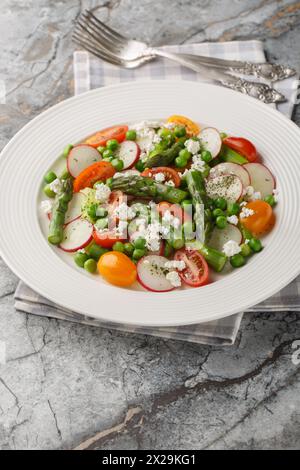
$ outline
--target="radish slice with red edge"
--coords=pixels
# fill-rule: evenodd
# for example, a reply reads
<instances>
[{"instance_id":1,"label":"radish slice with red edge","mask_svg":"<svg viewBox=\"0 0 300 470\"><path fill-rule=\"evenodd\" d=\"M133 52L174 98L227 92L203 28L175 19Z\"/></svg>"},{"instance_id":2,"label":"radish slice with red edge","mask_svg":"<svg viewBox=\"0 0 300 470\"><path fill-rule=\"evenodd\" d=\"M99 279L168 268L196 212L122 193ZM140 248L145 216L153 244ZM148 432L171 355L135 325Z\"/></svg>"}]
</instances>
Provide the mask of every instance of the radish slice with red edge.
<instances>
[{"instance_id":1,"label":"radish slice with red edge","mask_svg":"<svg viewBox=\"0 0 300 470\"><path fill-rule=\"evenodd\" d=\"M210 128L205 128L200 132L199 136L198 136L202 145L204 149L210 152L212 157L213 158L217 157L221 151L222 141L219 131L217 129L209 127Z\"/></svg>"},{"instance_id":2,"label":"radish slice with red edge","mask_svg":"<svg viewBox=\"0 0 300 470\"><path fill-rule=\"evenodd\" d=\"M72 198L68 205L68 208L65 217L65 222L66 224L74 220L80 216L81 214L81 208L86 198L86 197L83 193L79 192L78 193L74 193Z\"/></svg>"},{"instance_id":3,"label":"radish slice with red edge","mask_svg":"<svg viewBox=\"0 0 300 470\"><path fill-rule=\"evenodd\" d=\"M75 178L84 170L91 165L97 162L102 160L102 157L98 151L93 147L89 145L85 144L79 144L72 148L70 152L67 159L67 168L70 174Z\"/></svg>"},{"instance_id":4,"label":"radish slice with red edge","mask_svg":"<svg viewBox=\"0 0 300 470\"><path fill-rule=\"evenodd\" d=\"M231 174L235 175L240 178L244 187L245 188L250 185L250 176L245 166L240 165L233 163L228 162L224 162L217 165L210 170L209 178L213 178L222 175L231 175Z\"/></svg>"},{"instance_id":5,"label":"radish slice with red edge","mask_svg":"<svg viewBox=\"0 0 300 470\"><path fill-rule=\"evenodd\" d=\"M206 183L206 188L207 194L211 199L224 198L230 202L234 202L238 201L241 197L243 192L243 185L241 179L235 175L222 175L214 178L208 179Z\"/></svg>"},{"instance_id":6,"label":"radish slice with red edge","mask_svg":"<svg viewBox=\"0 0 300 470\"><path fill-rule=\"evenodd\" d=\"M117 158L123 161L124 167L123 165L123 170L128 169L134 166L134 164L138 161L140 154L140 147L133 141L123 141L119 146L116 152L116 158Z\"/></svg>"},{"instance_id":7,"label":"radish slice with red edge","mask_svg":"<svg viewBox=\"0 0 300 470\"><path fill-rule=\"evenodd\" d=\"M235 225L229 224L223 229L215 227L211 235L209 242L209 246L221 252L223 251L223 248L226 243L231 240L235 241L239 245L241 244L243 239L241 231Z\"/></svg>"},{"instance_id":8,"label":"radish slice with red edge","mask_svg":"<svg viewBox=\"0 0 300 470\"><path fill-rule=\"evenodd\" d=\"M63 242L59 246L63 251L70 252L74 252L85 247L92 241L93 225L86 220L78 218L65 225L63 237Z\"/></svg>"},{"instance_id":9,"label":"radish slice with red edge","mask_svg":"<svg viewBox=\"0 0 300 470\"><path fill-rule=\"evenodd\" d=\"M166 292L174 290L174 288L170 282L166 278L166 272L165 263L169 261L168 259L162 256L154 255L149 255L140 259L137 265L137 278L140 284L146 289L153 292Z\"/></svg>"},{"instance_id":10,"label":"radish slice with red edge","mask_svg":"<svg viewBox=\"0 0 300 470\"><path fill-rule=\"evenodd\" d=\"M250 184L256 192L261 192L261 198L264 199L267 195L271 195L276 186L276 182L274 177L268 168L262 164L258 163L248 163L243 166L248 172L250 176Z\"/></svg>"}]
</instances>

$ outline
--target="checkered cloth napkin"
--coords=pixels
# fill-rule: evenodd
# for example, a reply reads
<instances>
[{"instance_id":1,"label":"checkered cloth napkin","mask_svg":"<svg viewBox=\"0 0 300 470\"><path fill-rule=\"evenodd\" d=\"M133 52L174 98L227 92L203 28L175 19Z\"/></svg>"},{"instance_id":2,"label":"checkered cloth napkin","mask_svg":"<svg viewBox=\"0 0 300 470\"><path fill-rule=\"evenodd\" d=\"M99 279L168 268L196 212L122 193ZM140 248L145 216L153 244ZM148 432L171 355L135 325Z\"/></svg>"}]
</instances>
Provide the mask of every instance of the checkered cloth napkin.
<instances>
[{"instance_id":1,"label":"checkered cloth napkin","mask_svg":"<svg viewBox=\"0 0 300 470\"><path fill-rule=\"evenodd\" d=\"M79 323L134 333L146 334L159 337L177 339L197 343L220 345L233 345L238 331L243 313L238 314L212 322L176 327L152 328L136 327L119 324L104 322L63 309L42 297L27 286L21 280L15 294L15 306L17 310L37 315L72 321ZM199 74L165 59L158 59L136 70L127 70L105 63L84 51L75 51L74 56L74 78L75 94L80 94L91 89L122 82L137 80L177 79L196 81L204 81ZM176 52L184 52L218 57L227 59L246 60L254 62L265 62L265 57L262 43L258 41L245 41L241 42L213 43L192 44L177 46L166 46L166 50ZM260 311L300 311L299 293L300 289L300 277L287 287L266 301L252 308L249 312ZM289 98L287 102L279 105L278 109L290 118L297 95L297 79L291 78L275 84L275 87Z\"/></svg>"}]
</instances>

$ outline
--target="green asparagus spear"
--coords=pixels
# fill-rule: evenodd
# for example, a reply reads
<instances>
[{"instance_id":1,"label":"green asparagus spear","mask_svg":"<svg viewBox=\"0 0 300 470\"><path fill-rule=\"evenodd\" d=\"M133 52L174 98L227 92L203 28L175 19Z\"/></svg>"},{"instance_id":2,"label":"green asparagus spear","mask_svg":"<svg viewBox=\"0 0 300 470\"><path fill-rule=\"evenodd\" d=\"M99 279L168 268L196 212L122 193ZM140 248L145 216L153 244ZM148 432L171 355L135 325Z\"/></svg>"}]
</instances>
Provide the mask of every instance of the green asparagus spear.
<instances>
[{"instance_id":1,"label":"green asparagus spear","mask_svg":"<svg viewBox=\"0 0 300 470\"><path fill-rule=\"evenodd\" d=\"M196 224L198 235L204 234L203 240L206 241L209 239L213 227L211 215L210 217L209 212L204 210L208 208L208 198L206 192L204 180L202 174L196 170L192 170L187 173L186 180L189 191L191 195L194 208L194 220ZM204 220L204 227L203 224L203 218Z\"/></svg>"},{"instance_id":2,"label":"green asparagus spear","mask_svg":"<svg viewBox=\"0 0 300 470\"><path fill-rule=\"evenodd\" d=\"M242 165L248 163L248 160L244 157L232 149L227 146L223 144L220 155L221 159L222 160L226 162L234 163Z\"/></svg>"},{"instance_id":3,"label":"green asparagus spear","mask_svg":"<svg viewBox=\"0 0 300 470\"><path fill-rule=\"evenodd\" d=\"M151 151L148 157L145 162L145 166L149 168L160 166L167 166L171 164L175 159L184 146L182 139L172 145L170 148L164 149L159 143L152 152Z\"/></svg>"},{"instance_id":4,"label":"green asparagus spear","mask_svg":"<svg viewBox=\"0 0 300 470\"><path fill-rule=\"evenodd\" d=\"M167 185L158 183L152 179L147 177L142 177L138 175L128 177L122 176L112 179L109 184L112 190L121 190L127 194L132 195L139 197L143 197L147 196L152 198L156 201L167 201L174 204L179 203L184 200L187 196L187 192Z\"/></svg>"},{"instance_id":5,"label":"green asparagus spear","mask_svg":"<svg viewBox=\"0 0 300 470\"><path fill-rule=\"evenodd\" d=\"M227 258L225 254L200 242L197 240L193 240L195 241L186 242L186 247L190 249L198 250L203 256L206 260L209 265L217 272L221 272L223 269L227 260Z\"/></svg>"},{"instance_id":6,"label":"green asparagus spear","mask_svg":"<svg viewBox=\"0 0 300 470\"><path fill-rule=\"evenodd\" d=\"M48 241L53 244L57 245L62 242L63 238L63 227L65 219L65 215L68 207L68 204L72 198L73 192L73 179L70 177L62 181L62 186L61 191L57 194L55 198L54 203L52 210L51 219L49 228Z\"/></svg>"}]
</instances>

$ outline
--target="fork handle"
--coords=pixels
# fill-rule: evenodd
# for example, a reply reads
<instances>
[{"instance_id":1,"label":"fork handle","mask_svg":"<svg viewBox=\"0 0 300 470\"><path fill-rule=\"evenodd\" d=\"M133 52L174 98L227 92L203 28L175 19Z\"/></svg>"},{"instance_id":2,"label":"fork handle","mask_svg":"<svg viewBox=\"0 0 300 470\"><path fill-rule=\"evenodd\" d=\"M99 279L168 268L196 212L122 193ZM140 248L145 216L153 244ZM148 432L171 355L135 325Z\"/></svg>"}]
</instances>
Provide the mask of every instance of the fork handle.
<instances>
[{"instance_id":1,"label":"fork handle","mask_svg":"<svg viewBox=\"0 0 300 470\"><path fill-rule=\"evenodd\" d=\"M191 69L201 74L205 78L212 80L226 87L243 93L258 99L266 103L273 103L285 101L285 97L280 93L266 84L250 81L228 74L217 68L200 64L181 54L171 53L161 49L155 48L149 48L145 51L143 51L143 55L156 56L160 56L177 62L181 65Z\"/></svg>"}]
</instances>

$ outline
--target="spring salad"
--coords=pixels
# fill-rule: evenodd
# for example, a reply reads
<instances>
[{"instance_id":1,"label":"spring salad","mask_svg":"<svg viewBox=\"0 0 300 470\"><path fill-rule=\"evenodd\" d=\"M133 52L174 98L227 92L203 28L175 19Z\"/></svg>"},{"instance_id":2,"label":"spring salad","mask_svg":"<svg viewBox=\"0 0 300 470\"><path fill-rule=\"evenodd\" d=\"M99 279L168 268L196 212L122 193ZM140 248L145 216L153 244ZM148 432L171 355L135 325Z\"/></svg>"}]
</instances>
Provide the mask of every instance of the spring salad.
<instances>
[{"instance_id":1,"label":"spring salad","mask_svg":"<svg viewBox=\"0 0 300 470\"><path fill-rule=\"evenodd\" d=\"M245 138L230 136L211 127L202 128L196 123L185 117L174 115L163 121L147 121L132 125L120 125L101 130L78 145L68 145L63 152L67 169L59 176L52 170L45 175L43 190L47 198L40 204L49 221L48 242L73 255L77 267L99 275L116 286L128 287L138 281L143 288L155 292L164 292L183 287L199 287L213 281L212 273L229 272L233 269L243 267L249 258L263 249L261 237L271 230L275 224L274 208L278 198L274 177L268 168L262 163L254 144Z\"/></svg>"}]
</instances>

